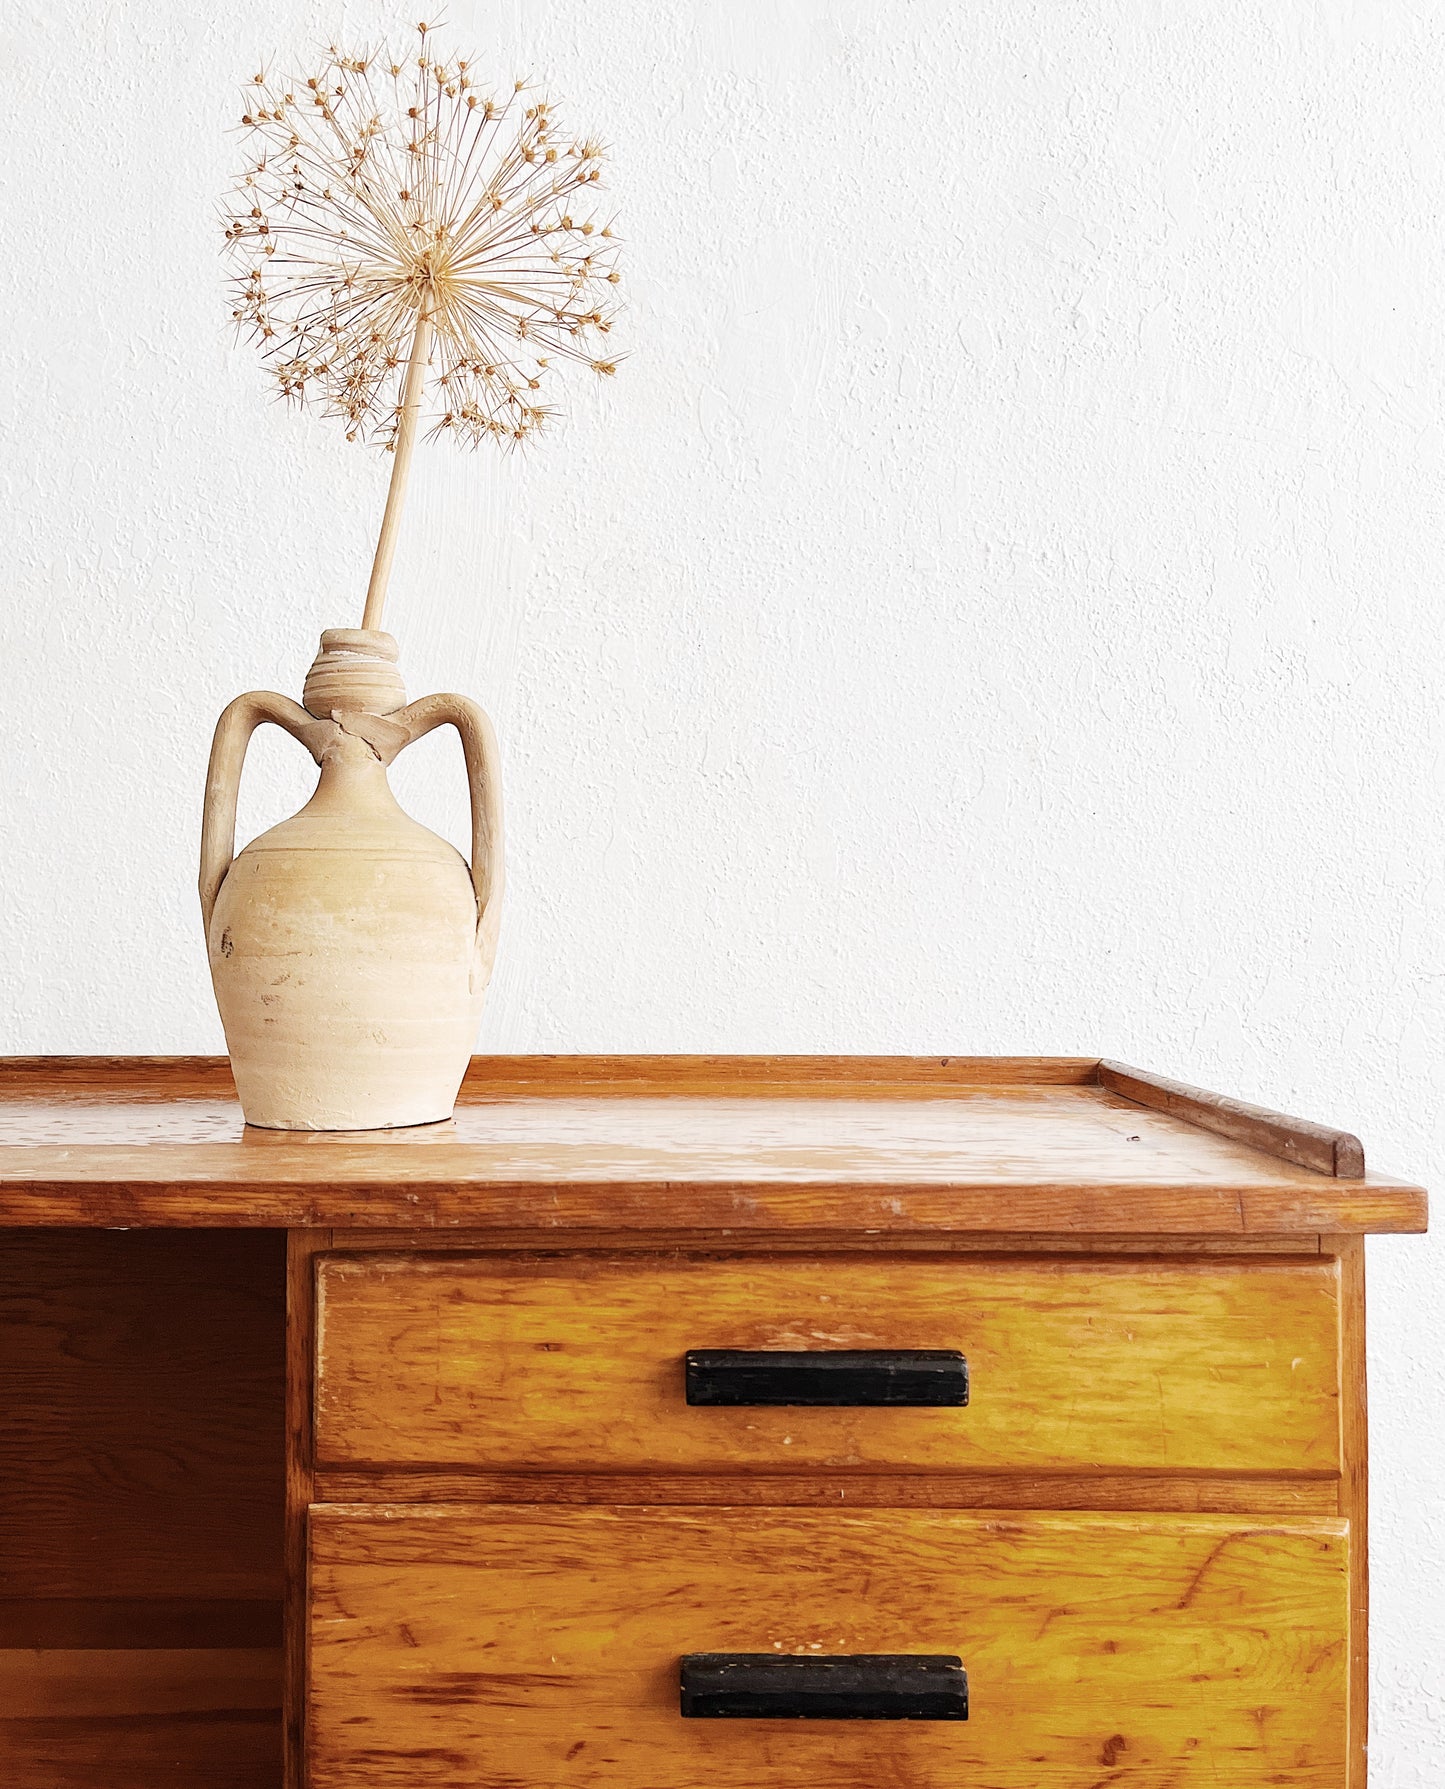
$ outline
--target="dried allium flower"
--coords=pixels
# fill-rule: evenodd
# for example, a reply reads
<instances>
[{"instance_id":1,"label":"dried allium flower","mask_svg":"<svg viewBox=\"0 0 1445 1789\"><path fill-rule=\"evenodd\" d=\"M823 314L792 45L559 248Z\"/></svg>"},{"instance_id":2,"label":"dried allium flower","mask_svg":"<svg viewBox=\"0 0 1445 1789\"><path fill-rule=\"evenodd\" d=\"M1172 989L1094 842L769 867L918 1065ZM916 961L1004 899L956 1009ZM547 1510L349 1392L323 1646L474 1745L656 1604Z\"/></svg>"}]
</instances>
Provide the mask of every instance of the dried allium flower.
<instances>
[{"instance_id":1,"label":"dried allium flower","mask_svg":"<svg viewBox=\"0 0 1445 1789\"><path fill-rule=\"evenodd\" d=\"M416 55L400 61L382 52L348 56L334 49L315 76L284 81L259 73L247 89L243 121L253 153L228 206L226 241L236 267L234 316L262 349L284 395L300 399L319 393L327 413L346 418L349 434L394 443L417 320L427 315L433 331L432 431L453 431L472 445L486 437L514 443L530 434L550 413L538 394L553 358L579 360L601 374L616 370L606 344L615 311L616 238L589 202L601 173L601 145L562 133L546 100L531 100L522 81L498 97L477 90L467 61L434 58L422 25Z\"/></svg>"},{"instance_id":2,"label":"dried allium flower","mask_svg":"<svg viewBox=\"0 0 1445 1789\"><path fill-rule=\"evenodd\" d=\"M416 419L426 405L432 432L515 446L552 414L540 392L555 359L579 361L604 376L617 369L607 341L616 307L616 238L591 202L601 173L601 145L562 132L549 105L518 81L499 96L477 89L468 61L433 56L423 23L415 55L344 54L334 47L315 76L282 80L263 71L247 86L243 118L250 158L226 209L225 241L236 271L232 317L261 348L285 398L320 399L325 413L346 419L349 438L374 440L398 453L373 583L384 585Z\"/></svg>"}]
</instances>

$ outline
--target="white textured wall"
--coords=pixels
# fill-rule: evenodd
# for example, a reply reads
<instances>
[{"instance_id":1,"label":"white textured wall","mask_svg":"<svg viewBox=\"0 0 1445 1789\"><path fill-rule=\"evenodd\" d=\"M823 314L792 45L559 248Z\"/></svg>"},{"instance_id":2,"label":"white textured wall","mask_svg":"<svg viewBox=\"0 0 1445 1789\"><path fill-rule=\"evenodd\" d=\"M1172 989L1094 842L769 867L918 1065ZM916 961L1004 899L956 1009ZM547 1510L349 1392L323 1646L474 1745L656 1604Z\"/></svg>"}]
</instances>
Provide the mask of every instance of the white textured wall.
<instances>
[{"instance_id":1,"label":"white textured wall","mask_svg":"<svg viewBox=\"0 0 1445 1789\"><path fill-rule=\"evenodd\" d=\"M1423 0L1053 0L450 1L451 37L503 75L533 70L612 141L630 245L630 363L609 389L584 389L560 435L524 463L424 450L390 611L413 693L455 685L488 704L504 737L512 848L510 902L485 1048L1104 1052L1361 1130L1375 1160L1445 1186L1445 858L1441 617L1445 13ZM228 697L256 684L296 692L321 625L355 625L387 468L329 427L273 408L251 353L228 342L212 206L236 157L233 86L267 50L410 23L376 1L8 0L0 25L4 454L3 776L0 791L0 1047L17 1051L217 1049L192 883L208 733ZM1379 1789L1438 1789L1445 1780L1445 1344L1437 1241L1371 1245L1376 1776ZM460 836L461 775L439 739L419 748L397 778L418 816ZM259 739L244 812L251 832L300 801L306 763L291 741Z\"/></svg>"}]
</instances>

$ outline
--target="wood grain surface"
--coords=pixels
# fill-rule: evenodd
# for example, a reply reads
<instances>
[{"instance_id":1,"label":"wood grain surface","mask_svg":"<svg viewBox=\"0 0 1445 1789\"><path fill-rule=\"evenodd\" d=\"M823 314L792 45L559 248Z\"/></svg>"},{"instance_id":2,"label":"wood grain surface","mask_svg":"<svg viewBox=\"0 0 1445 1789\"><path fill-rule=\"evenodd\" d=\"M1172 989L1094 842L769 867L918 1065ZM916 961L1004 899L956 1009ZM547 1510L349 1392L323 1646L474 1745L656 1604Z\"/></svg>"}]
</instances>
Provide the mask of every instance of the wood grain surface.
<instances>
[{"instance_id":1,"label":"wood grain surface","mask_svg":"<svg viewBox=\"0 0 1445 1789\"><path fill-rule=\"evenodd\" d=\"M7 1720L71 1717L105 1720L131 1715L174 1716L199 1713L276 1712L279 1705L280 1649L274 1647L255 1649L67 1649L58 1651L0 1650L0 1702Z\"/></svg>"},{"instance_id":2,"label":"wood grain surface","mask_svg":"<svg viewBox=\"0 0 1445 1789\"><path fill-rule=\"evenodd\" d=\"M262 1599L158 1597L100 1598L0 1597L0 1648L50 1651L143 1649L180 1650L193 1647L207 1650L278 1649L282 1642L282 1605L275 1597Z\"/></svg>"},{"instance_id":3,"label":"wood grain surface","mask_svg":"<svg viewBox=\"0 0 1445 1789\"><path fill-rule=\"evenodd\" d=\"M1368 1417L1367 1413L1365 1245L1362 1238L1342 1239L1340 1253L1342 1303L1341 1344L1342 1426L1344 1446L1344 1471L1341 1484L1340 1513L1348 1518L1351 1528L1351 1693L1349 1709L1349 1760L1348 1789L1367 1789L1369 1720Z\"/></svg>"},{"instance_id":4,"label":"wood grain surface","mask_svg":"<svg viewBox=\"0 0 1445 1789\"><path fill-rule=\"evenodd\" d=\"M757 1096L903 1091L947 1097L966 1087L1088 1083L1097 1079L1098 1057L1004 1056L873 1056L531 1053L473 1056L460 1095L460 1104L519 1096L636 1095ZM28 1092L86 1094L117 1088L158 1100L208 1093L234 1098L234 1082L226 1056L0 1056L0 1082Z\"/></svg>"},{"instance_id":5,"label":"wood grain surface","mask_svg":"<svg viewBox=\"0 0 1445 1789\"><path fill-rule=\"evenodd\" d=\"M11 1789L277 1789L281 1745L283 1238L271 1232L9 1231L0 1233L0 1746L0 1783Z\"/></svg>"},{"instance_id":6,"label":"wood grain surface","mask_svg":"<svg viewBox=\"0 0 1445 1789\"><path fill-rule=\"evenodd\" d=\"M1338 1271L1335 1262L978 1260L731 1261L531 1260L508 1257L366 1254L323 1257L318 1268L316 1437L318 1464L600 1470L1000 1469L1332 1474L1339 1468ZM693 1408L684 1403L683 1356L691 1348L806 1349L961 1348L973 1384L968 1407L951 1409Z\"/></svg>"},{"instance_id":7,"label":"wood grain surface","mask_svg":"<svg viewBox=\"0 0 1445 1789\"><path fill-rule=\"evenodd\" d=\"M1239 1513L1247 1515L1341 1513L1340 1480L1334 1474L1285 1478L1254 1474L953 1472L949 1473L810 1472L682 1473L489 1472L373 1468L362 1470L322 1470L314 1476L317 1500L331 1502L466 1502L713 1506L752 1505L779 1507L1098 1510Z\"/></svg>"},{"instance_id":8,"label":"wood grain surface","mask_svg":"<svg viewBox=\"0 0 1445 1789\"><path fill-rule=\"evenodd\" d=\"M283 1789L305 1789L305 1678L308 1623L307 1559L307 1525L314 1492L313 1402L315 1379L315 1261L331 1240L327 1231L294 1231L287 1237L285 1414L286 1460L284 1555L285 1577L284 1633L285 1637Z\"/></svg>"},{"instance_id":9,"label":"wood grain surface","mask_svg":"<svg viewBox=\"0 0 1445 1789\"><path fill-rule=\"evenodd\" d=\"M40 1059L0 1064L0 1224L0 1311L0 1785L39 1789L277 1789L288 1707L287 1789L543 1789L551 1782L654 1789L824 1788L1122 1789L1365 1789L1363 1231L1424 1228L1424 1193L1359 1165L1342 1135L1089 1058L477 1058L454 1122L409 1132L304 1139L245 1131L224 1059ZM819 1723L807 1748L795 1723L686 1722L675 1714L681 1653L769 1649L960 1652L975 1688L974 1719L939 1729ZM962 1347L973 1369L974 1401L959 1411L687 1409L680 1386L685 1348L810 1345ZM320 1400L313 1412L312 1266L325 1259ZM284 1575L289 1663L277 1646Z\"/></svg>"},{"instance_id":10,"label":"wood grain surface","mask_svg":"<svg viewBox=\"0 0 1445 1789\"><path fill-rule=\"evenodd\" d=\"M752 1789L783 1782L795 1789L1038 1789L1041 1784L1132 1789L1339 1789L1344 1768L1348 1682L1346 1524L1336 1519L953 1514L948 1513L324 1507L312 1512L311 1789L507 1789L585 1783L592 1789ZM969 1673L971 1715L968 1723L682 1722L678 1710L679 1657L696 1650L781 1653L918 1652L958 1654Z\"/></svg>"},{"instance_id":11,"label":"wood grain surface","mask_svg":"<svg viewBox=\"0 0 1445 1789\"><path fill-rule=\"evenodd\" d=\"M1006 1059L946 1068L835 1058L683 1059L671 1069L638 1059L548 1059L510 1070L484 1061L451 1122L404 1132L310 1136L246 1130L215 1066L140 1065L0 1064L0 1221L36 1225L274 1225L290 1227L466 1227L539 1233L606 1231L663 1236L760 1232L829 1236L981 1233L1263 1235L1421 1229L1426 1209L1420 1189L1378 1174L1355 1180L1324 1174L1082 1079L1077 1060Z\"/></svg>"},{"instance_id":12,"label":"wood grain surface","mask_svg":"<svg viewBox=\"0 0 1445 1789\"><path fill-rule=\"evenodd\" d=\"M0 1781L9 1789L275 1789L280 1779L280 1649L0 1650Z\"/></svg>"},{"instance_id":13,"label":"wood grain surface","mask_svg":"<svg viewBox=\"0 0 1445 1789\"><path fill-rule=\"evenodd\" d=\"M276 1234L215 1232L8 1232L0 1233L0 1390L5 1416L0 1442L0 1599L118 1599L280 1603L281 1576L284 1239Z\"/></svg>"},{"instance_id":14,"label":"wood grain surface","mask_svg":"<svg viewBox=\"0 0 1445 1789\"><path fill-rule=\"evenodd\" d=\"M782 1232L690 1231L685 1238L649 1240L633 1232L590 1229L576 1238L550 1237L539 1239L535 1231L412 1228L350 1228L328 1231L335 1247L352 1250L511 1251L565 1255L588 1252L656 1254L723 1255L805 1253L842 1262L858 1254L878 1254L882 1239L877 1235L815 1237ZM1084 1233L1061 1235L1021 1232L888 1235L885 1242L890 1256L910 1258L920 1254L977 1254L1160 1255L1261 1254L1297 1256L1330 1252L1319 1233L1214 1236Z\"/></svg>"},{"instance_id":15,"label":"wood grain surface","mask_svg":"<svg viewBox=\"0 0 1445 1789\"><path fill-rule=\"evenodd\" d=\"M1108 1061L1099 1062L1096 1079L1098 1084L1139 1104L1183 1118L1190 1123L1325 1174L1352 1179L1364 1178L1365 1168L1364 1148L1356 1136L1335 1128L1286 1116L1230 1097L1206 1092L1169 1078Z\"/></svg>"}]
</instances>

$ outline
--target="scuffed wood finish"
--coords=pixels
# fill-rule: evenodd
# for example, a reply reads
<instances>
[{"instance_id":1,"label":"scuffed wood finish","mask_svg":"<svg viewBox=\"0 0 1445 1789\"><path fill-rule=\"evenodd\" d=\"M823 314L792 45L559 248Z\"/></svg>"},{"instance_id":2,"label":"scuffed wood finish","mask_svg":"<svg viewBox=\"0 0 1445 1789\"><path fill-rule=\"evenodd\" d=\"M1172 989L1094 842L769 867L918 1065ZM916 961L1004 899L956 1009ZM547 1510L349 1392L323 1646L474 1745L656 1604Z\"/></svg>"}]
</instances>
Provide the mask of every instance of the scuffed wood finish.
<instances>
[{"instance_id":1,"label":"scuffed wood finish","mask_svg":"<svg viewBox=\"0 0 1445 1789\"><path fill-rule=\"evenodd\" d=\"M1100 1510L1150 1512L1336 1515L1341 1507L1337 1475L1285 1478L1255 1475L1148 1473L919 1473L838 1472L717 1474L685 1473L478 1472L372 1468L367 1470L320 1470L313 1479L318 1502L364 1502L577 1504L866 1508Z\"/></svg>"},{"instance_id":2,"label":"scuffed wood finish","mask_svg":"<svg viewBox=\"0 0 1445 1789\"><path fill-rule=\"evenodd\" d=\"M462 1102L520 1096L767 1098L887 1096L933 1096L947 1098L969 1088L1085 1085L1097 1079L1098 1060L1091 1057L1005 1056L858 1056L576 1055L475 1056L462 1091Z\"/></svg>"},{"instance_id":3,"label":"scuffed wood finish","mask_svg":"<svg viewBox=\"0 0 1445 1789\"><path fill-rule=\"evenodd\" d=\"M1146 1107L1176 1115L1190 1123L1324 1174L1358 1180L1365 1176L1365 1155L1359 1139L1351 1134L1306 1120L1296 1119L1228 1097L1207 1092L1167 1078L1108 1061L1099 1062L1098 1084Z\"/></svg>"},{"instance_id":4,"label":"scuffed wood finish","mask_svg":"<svg viewBox=\"0 0 1445 1789\"><path fill-rule=\"evenodd\" d=\"M619 1222L641 1229L690 1235L694 1227L717 1232L772 1229L803 1235L877 1235L893 1228L927 1234L1014 1229L1059 1234L1132 1229L1214 1234L1280 1234L1291 1230L1351 1234L1422 1231L1425 1227L1424 1193L1385 1179L1335 1184L1359 1189L1336 1198L1320 1190L1323 1183L1208 1188L1147 1177L1142 1183L1073 1180L1073 1163L1055 1180L954 1180L954 1168L933 1167L939 1179L911 1179L906 1163L897 1179L852 1178L844 1167L837 1182L813 1177L788 1186L784 1172L775 1181L671 1182L660 1163L657 1182L637 1181L624 1189L597 1183L549 1185L556 1212L546 1211L540 1230L608 1224L615 1204ZM460 1224L477 1205L501 1228L519 1229L538 1218L537 1185L520 1181L495 1193L480 1200L464 1186L450 1196L439 1186L432 1208L437 1224ZM370 1214L364 1201L355 1203L350 1221L360 1223ZM427 1193L401 1195L425 1211Z\"/></svg>"},{"instance_id":5,"label":"scuffed wood finish","mask_svg":"<svg viewBox=\"0 0 1445 1789\"><path fill-rule=\"evenodd\" d=\"M689 1232L686 1239L650 1243L633 1232L588 1231L568 1245L564 1239L544 1239L540 1247L536 1232L389 1228L331 1230L334 1245L337 1249L440 1252L467 1251L571 1254L579 1252L655 1254L726 1255L805 1253L842 1262L861 1253L877 1254L881 1243L877 1236L815 1238L777 1233ZM1066 1235L988 1233L888 1236L885 1243L891 1256L1029 1253L1083 1255L1317 1255L1327 1252L1318 1233L1271 1236L1151 1236L1098 1233Z\"/></svg>"},{"instance_id":6,"label":"scuffed wood finish","mask_svg":"<svg viewBox=\"0 0 1445 1789\"><path fill-rule=\"evenodd\" d=\"M1424 1196L1419 1189L1383 1181L1318 1183L1361 1189L1344 1198L1301 1187L1239 1189L1125 1184L938 1186L908 1181L782 1186L760 1182L674 1183L665 1178L627 1184L536 1180L492 1182L476 1178L476 1157L438 1150L423 1170L377 1179L374 1162L357 1165L354 1177L314 1186L294 1161L263 1183L232 1165L235 1181L133 1182L131 1162L92 1161L92 1182L44 1178L19 1186L0 1183L0 1223L33 1227L229 1227L487 1229L529 1243L587 1247L594 1234L612 1248L621 1235L665 1247L750 1236L776 1238L802 1246L887 1236L896 1225L904 1247L910 1237L941 1239L960 1233L1065 1236L1113 1235L1130 1226L1161 1236L1279 1236L1295 1229L1314 1235L1419 1232L1425 1228Z\"/></svg>"},{"instance_id":7,"label":"scuffed wood finish","mask_svg":"<svg viewBox=\"0 0 1445 1789\"><path fill-rule=\"evenodd\" d=\"M323 1507L312 1519L311 1789L465 1789L504 1784L629 1789L874 1789L886 1782L922 1789L1037 1789L1041 1783L1184 1789L1339 1789L1346 1747L1347 1536L1340 1520L1087 1516L652 1510ZM969 1723L684 1722L678 1714L677 1661L694 1651L817 1653L922 1652L960 1655L969 1674Z\"/></svg>"},{"instance_id":8,"label":"scuffed wood finish","mask_svg":"<svg viewBox=\"0 0 1445 1789\"><path fill-rule=\"evenodd\" d=\"M687 1059L675 1070L646 1059L550 1060L475 1064L454 1123L354 1137L245 1131L214 1067L154 1063L131 1080L120 1068L24 1062L0 1066L0 1220L33 1225L255 1225L464 1229L585 1239L590 1232L671 1238L751 1234L838 1239L877 1236L1148 1234L1245 1237L1423 1228L1424 1193L1383 1175L1354 1181L1314 1171L1081 1079L1078 1061L930 1059L913 1065L882 1059Z\"/></svg>"},{"instance_id":9,"label":"scuffed wood finish","mask_svg":"<svg viewBox=\"0 0 1445 1789\"><path fill-rule=\"evenodd\" d=\"M477 1058L454 1122L393 1134L296 1138L244 1130L222 1059L0 1062L0 1220L30 1227L0 1238L0 1365L10 1421L0 1442L0 1785L38 1789L778 1789L1365 1789L1366 1640L1363 1230L1423 1228L1420 1189L1355 1167L1339 1135L1090 1059ZM686 1652L940 1653L964 1658L975 1697L967 1724L680 1720L677 1663ZM974 1381L967 1408L687 1407L681 1358L688 1348L796 1349L959 1348Z\"/></svg>"},{"instance_id":10,"label":"scuffed wood finish","mask_svg":"<svg viewBox=\"0 0 1445 1789\"><path fill-rule=\"evenodd\" d=\"M8 1101L59 1096L68 1104L190 1101L210 1095L219 1100L235 1102L235 1085L228 1058L221 1056L16 1055L0 1058L0 1098Z\"/></svg>"},{"instance_id":11,"label":"scuffed wood finish","mask_svg":"<svg viewBox=\"0 0 1445 1789\"><path fill-rule=\"evenodd\" d=\"M1334 1262L1006 1261L617 1261L369 1254L323 1258L318 1275L317 1459L325 1467L377 1464L488 1469L663 1470L882 1469L1331 1474L1339 1469L1338 1274ZM970 1363L971 1402L960 1409L703 1408L684 1403L683 1357L690 1348L805 1349L961 1349Z\"/></svg>"}]
</instances>

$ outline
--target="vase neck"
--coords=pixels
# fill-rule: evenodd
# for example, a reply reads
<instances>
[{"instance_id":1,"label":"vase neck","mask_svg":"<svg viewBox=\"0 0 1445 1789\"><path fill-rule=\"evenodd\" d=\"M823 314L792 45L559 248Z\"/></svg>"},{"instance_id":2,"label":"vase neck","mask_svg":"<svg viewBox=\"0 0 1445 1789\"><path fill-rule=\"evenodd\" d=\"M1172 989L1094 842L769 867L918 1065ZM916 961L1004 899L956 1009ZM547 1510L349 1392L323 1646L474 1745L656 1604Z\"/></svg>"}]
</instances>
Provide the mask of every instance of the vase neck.
<instances>
[{"instance_id":1,"label":"vase neck","mask_svg":"<svg viewBox=\"0 0 1445 1789\"><path fill-rule=\"evenodd\" d=\"M315 816L326 814L404 814L390 786L386 767L362 739L343 738L327 750L319 766L320 772L316 789L303 811Z\"/></svg>"},{"instance_id":2,"label":"vase neck","mask_svg":"<svg viewBox=\"0 0 1445 1789\"><path fill-rule=\"evenodd\" d=\"M330 719L342 713L387 716L406 706L405 688L397 665L398 649L395 639L384 631L368 629L332 629L322 632L319 651L307 675L303 692L303 706L317 719Z\"/></svg>"}]
</instances>

